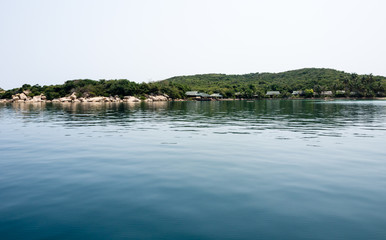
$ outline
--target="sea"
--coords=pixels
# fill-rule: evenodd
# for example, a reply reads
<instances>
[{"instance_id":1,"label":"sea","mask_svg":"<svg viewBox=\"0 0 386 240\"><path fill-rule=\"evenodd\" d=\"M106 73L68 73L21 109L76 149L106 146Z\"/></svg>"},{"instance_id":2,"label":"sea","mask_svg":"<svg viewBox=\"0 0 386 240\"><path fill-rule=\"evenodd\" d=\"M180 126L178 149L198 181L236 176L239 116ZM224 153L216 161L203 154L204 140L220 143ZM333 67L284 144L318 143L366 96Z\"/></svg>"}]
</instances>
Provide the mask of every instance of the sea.
<instances>
[{"instance_id":1,"label":"sea","mask_svg":"<svg viewBox=\"0 0 386 240\"><path fill-rule=\"evenodd\" d=\"M0 239L198 239L297 239L349 239L386 240L386 100L273 100L239 101L124 103L0 103Z\"/></svg>"}]
</instances>

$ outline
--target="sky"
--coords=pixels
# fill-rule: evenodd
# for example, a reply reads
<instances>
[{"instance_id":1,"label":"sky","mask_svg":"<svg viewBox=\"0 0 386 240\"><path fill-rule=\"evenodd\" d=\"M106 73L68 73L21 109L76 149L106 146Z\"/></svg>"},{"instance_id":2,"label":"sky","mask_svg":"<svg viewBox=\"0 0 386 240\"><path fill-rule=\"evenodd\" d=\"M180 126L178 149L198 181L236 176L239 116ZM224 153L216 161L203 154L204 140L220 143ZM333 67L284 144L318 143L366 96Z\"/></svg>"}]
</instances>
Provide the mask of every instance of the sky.
<instances>
[{"instance_id":1,"label":"sky","mask_svg":"<svg viewBox=\"0 0 386 240\"><path fill-rule=\"evenodd\" d=\"M382 0L202 0L22 0L0 0L0 87L4 89L19 87L26 83L44 85L61 84L68 80L79 79L127 79L138 82L147 82L165 79L173 76L212 73L241 74L255 72L279 72L309 67L333 68L343 71L386 76L386 1Z\"/></svg>"}]
</instances>

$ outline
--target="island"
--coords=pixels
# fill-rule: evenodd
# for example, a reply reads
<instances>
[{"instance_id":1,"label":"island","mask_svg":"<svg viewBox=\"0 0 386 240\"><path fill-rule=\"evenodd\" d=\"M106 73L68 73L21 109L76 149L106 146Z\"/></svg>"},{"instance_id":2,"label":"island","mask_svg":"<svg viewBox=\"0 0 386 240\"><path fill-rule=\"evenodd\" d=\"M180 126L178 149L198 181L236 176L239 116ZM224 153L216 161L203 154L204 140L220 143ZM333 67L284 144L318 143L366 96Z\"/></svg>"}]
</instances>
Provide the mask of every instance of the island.
<instances>
[{"instance_id":1,"label":"island","mask_svg":"<svg viewBox=\"0 0 386 240\"><path fill-rule=\"evenodd\" d=\"M68 80L63 84L42 86L25 84L21 87L7 90L0 89L0 102L140 102L192 100L222 100L245 99L284 98L381 98L386 96L386 76L375 76L371 74L362 75L325 68L304 68L280 73L253 73L238 75L214 74L205 74L185 76L178 76L159 81L139 83L125 79L107 80L103 79L99 80L84 79Z\"/></svg>"}]
</instances>

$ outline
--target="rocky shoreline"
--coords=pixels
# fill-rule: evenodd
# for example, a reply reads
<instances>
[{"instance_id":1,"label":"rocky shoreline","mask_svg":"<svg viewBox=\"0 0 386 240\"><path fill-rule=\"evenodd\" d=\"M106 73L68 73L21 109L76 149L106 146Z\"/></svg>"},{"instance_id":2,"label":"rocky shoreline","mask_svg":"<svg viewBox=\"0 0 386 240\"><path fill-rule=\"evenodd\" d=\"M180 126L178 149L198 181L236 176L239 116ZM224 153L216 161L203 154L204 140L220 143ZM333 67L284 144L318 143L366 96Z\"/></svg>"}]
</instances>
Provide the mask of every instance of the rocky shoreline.
<instances>
[{"instance_id":1,"label":"rocky shoreline","mask_svg":"<svg viewBox=\"0 0 386 240\"><path fill-rule=\"evenodd\" d=\"M29 91L23 91L25 92L13 95L11 99L0 99L0 103L64 103L120 103L127 102L125 103L156 102L179 101L190 101L187 99L173 99L165 94L161 95L151 95L147 96L143 99L138 98L134 96L126 96L121 99L119 96L115 96L105 97L101 96L93 97L77 97L75 92L70 95L70 96L48 100L46 96L42 94L35 96L29 96ZM359 99L380 100L386 100L385 97L359 98L335 98L329 97L327 98L286 98L294 100L309 99L321 99L327 101L331 101L339 99L350 99L355 100ZM212 99L208 101L223 101L246 100L257 100L255 99L248 99L240 98L236 99L225 98L221 99ZM192 99L199 102L204 100L198 100Z\"/></svg>"},{"instance_id":2,"label":"rocky shoreline","mask_svg":"<svg viewBox=\"0 0 386 240\"><path fill-rule=\"evenodd\" d=\"M136 97L132 96L126 96L122 99L118 96L102 97L104 96L90 97L77 97L75 92L70 95L70 96L48 100L46 96L42 94L32 97L28 96L29 92L23 92L23 93L12 95L12 99L0 99L0 102L19 103L32 103L45 102L70 103L93 102L128 102L132 103L139 102L156 102L169 101L173 100L166 95L150 95L146 97L146 98L142 100Z\"/></svg>"}]
</instances>

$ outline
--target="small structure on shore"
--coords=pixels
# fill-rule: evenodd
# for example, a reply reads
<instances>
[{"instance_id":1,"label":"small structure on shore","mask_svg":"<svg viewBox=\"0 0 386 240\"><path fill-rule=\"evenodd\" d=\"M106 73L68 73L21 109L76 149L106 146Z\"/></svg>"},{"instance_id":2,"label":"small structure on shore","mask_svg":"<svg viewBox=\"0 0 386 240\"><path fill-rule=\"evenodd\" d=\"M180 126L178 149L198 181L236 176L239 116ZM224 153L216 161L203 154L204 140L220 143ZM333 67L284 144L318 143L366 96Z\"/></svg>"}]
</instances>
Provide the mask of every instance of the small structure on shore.
<instances>
[{"instance_id":1,"label":"small structure on shore","mask_svg":"<svg viewBox=\"0 0 386 240\"><path fill-rule=\"evenodd\" d=\"M212 97L208 94L206 93L205 93L200 93L201 98L208 99Z\"/></svg>"},{"instance_id":2,"label":"small structure on shore","mask_svg":"<svg viewBox=\"0 0 386 240\"><path fill-rule=\"evenodd\" d=\"M298 91L294 91L293 90L292 95L300 95L298 96L303 95L304 95L304 91L300 90Z\"/></svg>"},{"instance_id":3,"label":"small structure on shore","mask_svg":"<svg viewBox=\"0 0 386 240\"><path fill-rule=\"evenodd\" d=\"M209 96L212 98L216 98L214 99L222 98L224 97L220 94L218 93L214 93Z\"/></svg>"},{"instance_id":4,"label":"small structure on shore","mask_svg":"<svg viewBox=\"0 0 386 240\"><path fill-rule=\"evenodd\" d=\"M271 97L280 95L280 91L267 91L266 96L267 96Z\"/></svg>"},{"instance_id":5,"label":"small structure on shore","mask_svg":"<svg viewBox=\"0 0 386 240\"><path fill-rule=\"evenodd\" d=\"M344 90L336 90L335 95L337 97L345 97L346 95L346 91Z\"/></svg>"},{"instance_id":6,"label":"small structure on shore","mask_svg":"<svg viewBox=\"0 0 386 240\"><path fill-rule=\"evenodd\" d=\"M188 97L197 97L201 96L201 93L197 91L189 91L184 94Z\"/></svg>"},{"instance_id":7,"label":"small structure on shore","mask_svg":"<svg viewBox=\"0 0 386 240\"><path fill-rule=\"evenodd\" d=\"M184 94L189 98L195 98L197 100L208 100L222 98L224 97L222 95L218 93L214 93L210 95L206 93L204 93L197 91L189 91Z\"/></svg>"},{"instance_id":8,"label":"small structure on shore","mask_svg":"<svg viewBox=\"0 0 386 240\"><path fill-rule=\"evenodd\" d=\"M321 96L333 96L333 92L331 91L322 91L321 94Z\"/></svg>"}]
</instances>

